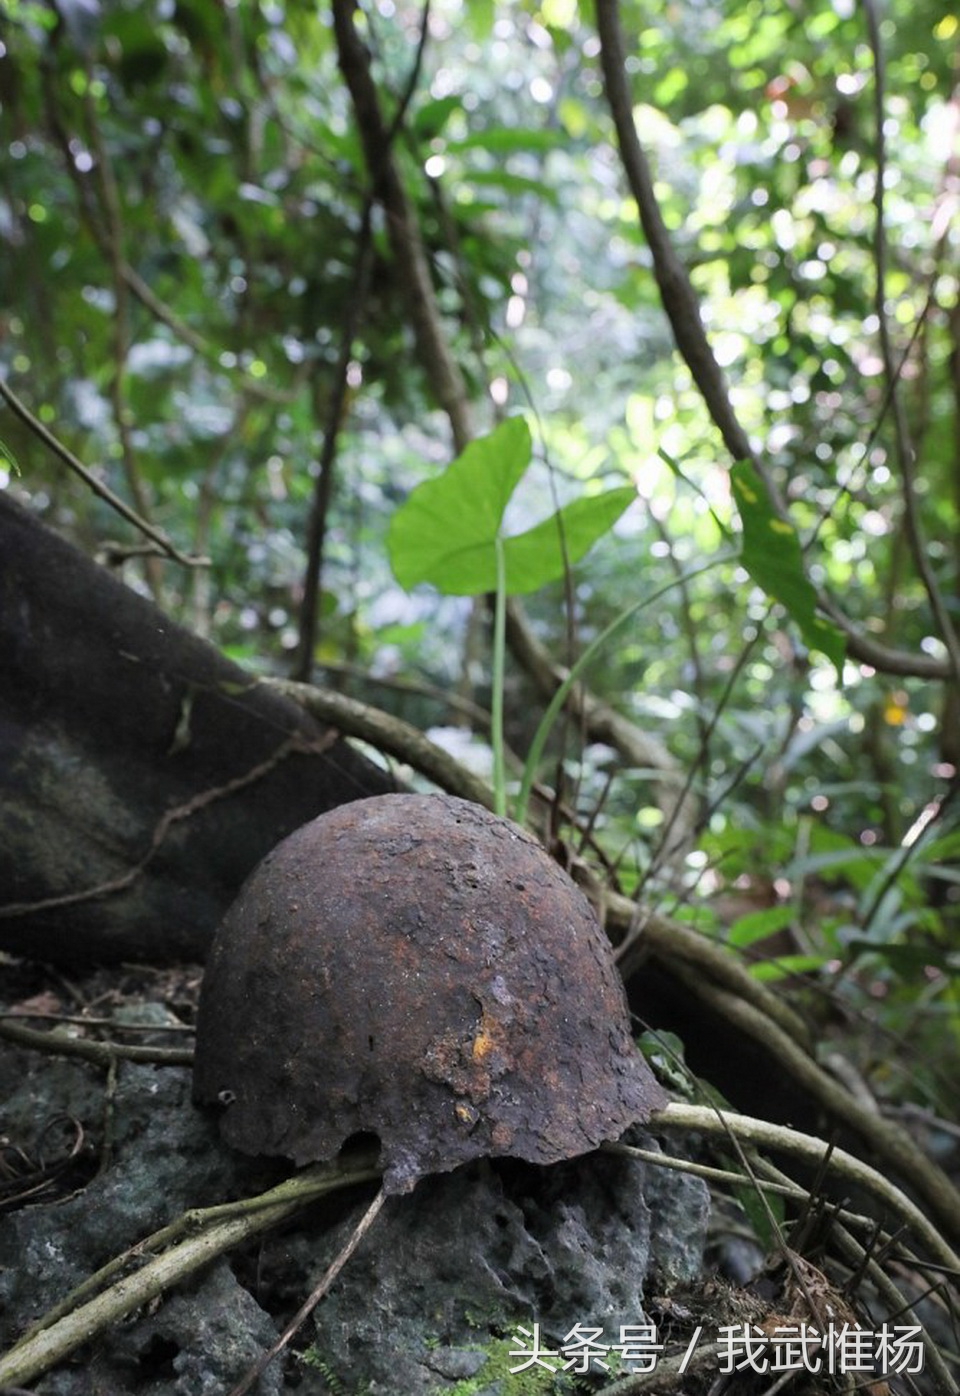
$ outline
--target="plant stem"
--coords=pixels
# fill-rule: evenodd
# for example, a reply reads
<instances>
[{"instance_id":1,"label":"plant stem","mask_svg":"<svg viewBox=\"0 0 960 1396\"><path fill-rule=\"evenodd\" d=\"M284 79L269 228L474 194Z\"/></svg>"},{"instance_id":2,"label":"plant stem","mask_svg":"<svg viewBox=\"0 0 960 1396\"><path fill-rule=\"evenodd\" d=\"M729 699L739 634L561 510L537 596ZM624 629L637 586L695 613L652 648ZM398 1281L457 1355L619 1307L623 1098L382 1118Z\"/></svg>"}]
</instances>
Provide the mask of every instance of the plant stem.
<instances>
[{"instance_id":1,"label":"plant stem","mask_svg":"<svg viewBox=\"0 0 960 1396\"><path fill-rule=\"evenodd\" d=\"M493 762L494 812L502 817L506 814L506 800L504 730L503 716L504 698L506 615L506 567L503 540L498 530L495 540L497 582L495 600L492 664L491 736L492 740Z\"/></svg>"},{"instance_id":2,"label":"plant stem","mask_svg":"<svg viewBox=\"0 0 960 1396\"><path fill-rule=\"evenodd\" d=\"M590 644L579 657L555 693L542 717L527 754L521 785L514 811L515 821L524 825L533 783L547 739L572 687L594 656L629 619L676 587L685 585L688 581L718 565L736 560L735 555L725 552L676 578L630 606L616 617ZM496 722L494 722L494 740L496 744ZM496 677L493 697L496 701Z\"/></svg>"},{"instance_id":3,"label":"plant stem","mask_svg":"<svg viewBox=\"0 0 960 1396\"><path fill-rule=\"evenodd\" d=\"M285 1181L267 1193L220 1207L197 1209L181 1217L179 1222L143 1242L138 1251L144 1263L110 1284L108 1288L81 1303L45 1326L34 1329L0 1359L0 1387L35 1380L105 1329L166 1292L171 1287L234 1246L262 1232L322 1195L379 1177L375 1164L360 1154L331 1165L317 1165ZM178 1236L177 1243L152 1255L152 1244L158 1246L170 1233ZM113 1265L103 1268L112 1277Z\"/></svg>"}]
</instances>

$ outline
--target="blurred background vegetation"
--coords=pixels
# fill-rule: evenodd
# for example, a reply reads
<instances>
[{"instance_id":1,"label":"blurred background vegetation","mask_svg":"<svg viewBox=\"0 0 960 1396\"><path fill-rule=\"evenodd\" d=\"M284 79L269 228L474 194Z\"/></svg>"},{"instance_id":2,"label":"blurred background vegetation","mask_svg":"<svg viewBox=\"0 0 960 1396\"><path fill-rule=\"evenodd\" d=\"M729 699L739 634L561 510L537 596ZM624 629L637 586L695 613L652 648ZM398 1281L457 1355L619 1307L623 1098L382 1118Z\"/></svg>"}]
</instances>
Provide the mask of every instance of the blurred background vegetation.
<instances>
[{"instance_id":1,"label":"blurred background vegetation","mask_svg":"<svg viewBox=\"0 0 960 1396\"><path fill-rule=\"evenodd\" d=\"M739 529L726 451L673 336L614 139L592 10L571 0L435 0L428 12L403 0L371 0L360 17L395 162L425 246L438 310L480 430L521 411L535 433L534 463L508 513L521 529L570 498L633 483L637 502L565 580L524 599L531 627L558 665L567 664L625 608L673 584L655 604L636 611L585 676L591 690L656 742L696 801L697 817L679 868L670 856L654 770L568 722L539 775L555 791L598 840L610 879L745 951L758 946L757 974L803 974L810 1010L839 1032L853 1023L855 1064L881 1093L903 1091L943 1114L957 1082L960 842L954 802L960 746L960 304L958 278L960 172L957 14L946 0L890 0L880 15L849 0L693 0L621 6L635 121L673 248L688 271L737 415L789 509L810 578L883 662L848 657L841 676L735 561L683 582L682 574L724 552ZM403 716L485 770L490 682L487 609L468 599L400 589L390 570L386 531L399 504L457 453L413 334L411 306L370 176L327 7L293 0L0 0L0 376L24 406L141 517L211 565L186 569L138 547L142 540L13 412L0 408L2 485L186 624L252 669L305 676ZM524 755L541 708L528 678L515 663L506 679L508 742ZM316 615L303 618L311 581L320 580Z\"/></svg>"}]
</instances>

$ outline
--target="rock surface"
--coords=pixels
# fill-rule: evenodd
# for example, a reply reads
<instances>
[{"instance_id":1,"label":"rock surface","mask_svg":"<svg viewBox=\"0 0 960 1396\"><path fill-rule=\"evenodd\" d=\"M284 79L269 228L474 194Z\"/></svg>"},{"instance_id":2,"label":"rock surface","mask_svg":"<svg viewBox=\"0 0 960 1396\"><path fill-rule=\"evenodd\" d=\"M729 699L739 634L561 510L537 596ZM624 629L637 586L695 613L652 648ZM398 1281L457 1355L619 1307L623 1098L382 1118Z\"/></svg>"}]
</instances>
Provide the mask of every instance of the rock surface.
<instances>
[{"instance_id":1,"label":"rock surface","mask_svg":"<svg viewBox=\"0 0 960 1396\"><path fill-rule=\"evenodd\" d=\"M706 1192L697 1181L610 1156L594 1155L546 1168L510 1161L473 1163L439 1179L427 1178L410 1195L392 1198L318 1310L259 1381L259 1396L320 1396L331 1391L369 1396L504 1395L503 1360L518 1325L537 1323L556 1346L577 1323L604 1329L606 1343L617 1342L619 1325L644 1322L644 1294L663 1293L698 1271L707 1211ZM188 1068L121 1063L114 1083L96 1066L4 1046L0 1051L0 1098L7 1098L2 1132L28 1152L44 1124L63 1113L82 1124L89 1149L67 1197L14 1209L0 1221L0 1342L5 1349L26 1326L100 1266L185 1210L264 1190L278 1180L277 1166L244 1159L221 1144L213 1120L191 1106ZM223 1257L154 1306L111 1330L33 1385L39 1396L224 1396L273 1340L316 1283L369 1201L369 1190L330 1197L245 1250ZM161 1021L165 1010L156 1006L143 1011Z\"/></svg>"}]
</instances>

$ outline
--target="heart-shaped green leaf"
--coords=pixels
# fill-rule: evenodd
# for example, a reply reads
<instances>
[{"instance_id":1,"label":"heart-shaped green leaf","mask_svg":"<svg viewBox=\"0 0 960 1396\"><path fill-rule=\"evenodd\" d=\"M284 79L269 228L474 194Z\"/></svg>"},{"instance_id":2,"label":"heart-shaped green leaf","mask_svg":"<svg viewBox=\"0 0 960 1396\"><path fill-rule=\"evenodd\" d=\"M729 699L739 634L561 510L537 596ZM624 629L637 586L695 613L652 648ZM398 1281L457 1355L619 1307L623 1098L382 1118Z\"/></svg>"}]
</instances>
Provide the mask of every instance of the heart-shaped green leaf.
<instances>
[{"instance_id":1,"label":"heart-shaped green leaf","mask_svg":"<svg viewBox=\"0 0 960 1396\"><path fill-rule=\"evenodd\" d=\"M388 534L388 550L395 577L407 590L420 583L430 583L444 594L477 595L497 590L497 542L508 502L529 464L533 447L526 421L520 416L507 419L486 436L473 441L442 475L418 485L393 517ZM523 533L502 539L508 594L528 593L563 575L565 563L576 563L613 524L635 497L633 487L622 487L600 495L577 499L544 521Z\"/></svg>"}]
</instances>

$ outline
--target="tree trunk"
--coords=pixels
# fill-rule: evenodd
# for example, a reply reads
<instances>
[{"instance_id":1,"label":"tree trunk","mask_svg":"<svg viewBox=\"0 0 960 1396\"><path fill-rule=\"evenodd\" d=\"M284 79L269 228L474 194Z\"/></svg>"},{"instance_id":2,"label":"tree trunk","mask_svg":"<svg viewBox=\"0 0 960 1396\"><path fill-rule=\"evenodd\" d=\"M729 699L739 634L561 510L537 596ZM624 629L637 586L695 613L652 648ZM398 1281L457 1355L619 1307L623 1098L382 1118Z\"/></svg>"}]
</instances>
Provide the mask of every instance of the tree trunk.
<instances>
[{"instance_id":1,"label":"tree trunk","mask_svg":"<svg viewBox=\"0 0 960 1396\"><path fill-rule=\"evenodd\" d=\"M202 958L221 915L252 868L278 840L327 808L394 787L388 776L292 703L262 686L0 493L0 950L60 963Z\"/></svg>"}]
</instances>

